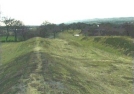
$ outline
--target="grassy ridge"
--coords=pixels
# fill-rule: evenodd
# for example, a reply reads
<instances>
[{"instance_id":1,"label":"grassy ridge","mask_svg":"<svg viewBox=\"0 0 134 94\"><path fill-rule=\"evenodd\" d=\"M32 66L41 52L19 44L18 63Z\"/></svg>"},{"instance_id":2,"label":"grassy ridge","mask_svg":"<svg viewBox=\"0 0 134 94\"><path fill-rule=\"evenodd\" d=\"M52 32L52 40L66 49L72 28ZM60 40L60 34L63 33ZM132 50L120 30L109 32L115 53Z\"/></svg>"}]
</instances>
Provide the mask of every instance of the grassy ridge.
<instances>
[{"instance_id":1,"label":"grassy ridge","mask_svg":"<svg viewBox=\"0 0 134 94\"><path fill-rule=\"evenodd\" d=\"M28 78L29 74L33 71L36 65L33 63L31 63L32 58L33 60L32 56L33 57L32 53L27 53L29 54L26 54L22 56L20 56L16 58L12 61L2 65L1 67L0 65L0 81L1 79L0 88L1 86L0 91L0 93L3 94L14 94L21 90L22 88L23 90L23 83L21 83L21 80L22 76L24 80L24 78Z\"/></svg>"},{"instance_id":2,"label":"grassy ridge","mask_svg":"<svg viewBox=\"0 0 134 94\"><path fill-rule=\"evenodd\" d=\"M64 89L67 89L67 91L64 90L65 94L72 94L76 93L81 94L106 94L119 93L119 94L123 92L127 94L128 93L132 94L131 93L132 87L132 78L133 80L132 73L132 69L131 58L123 55L120 55L112 53L112 54L106 51L105 51L95 48L95 45L89 44L90 45L78 46L76 47L77 42L73 44L72 42L70 45L70 41L61 40L57 39L57 40L45 40L41 42L42 46L46 47L46 43L48 41L49 44L47 46L52 45L46 49L41 50L46 53L50 54L51 58L51 59L48 60L52 60L50 65L48 66L50 74L47 80L45 81L55 82L53 83L59 82L59 84L63 85ZM58 90L58 85L57 84L54 88ZM58 92L62 91L60 89L60 87ZM84 43L79 43L80 45L85 43L83 42ZM126 87L125 88L125 89L122 88ZM123 72L124 74L121 73ZM124 78L129 78L127 79Z\"/></svg>"},{"instance_id":3,"label":"grassy ridge","mask_svg":"<svg viewBox=\"0 0 134 94\"><path fill-rule=\"evenodd\" d=\"M72 36L75 33L79 33L78 29L76 32L70 31L60 33L57 39L50 39L38 38L38 41L34 38L24 42L14 43L3 43L2 48L2 58L3 64L0 68L1 72L0 73L0 80L2 81L0 84L0 94L15 94L19 93L22 94L28 94L27 89L28 91L28 84L32 85L35 88L41 93L38 94L96 94L132 94L132 86L133 78L132 74L133 66L131 62L132 61L132 57L128 55L128 56L125 55L119 50L121 46L124 49L122 45L116 50L113 43L108 41L113 41L114 38L105 42L108 38L112 38L107 36L107 38L103 37L97 41L97 37L91 37L87 38L83 36L77 37ZM40 72L37 74L42 75L43 79L37 79L42 83L38 83L28 78L32 76L30 75L35 72L38 65L38 61L37 54L34 50L35 46L38 42L38 48L40 48L38 54L40 55L40 59L42 63L42 67ZM131 49L131 50L128 50L127 54L131 52L132 49L131 46L126 46ZM126 41L122 40L122 41L127 42L131 41L129 37ZM34 92L30 94L34 94Z\"/></svg>"},{"instance_id":4,"label":"grassy ridge","mask_svg":"<svg viewBox=\"0 0 134 94\"><path fill-rule=\"evenodd\" d=\"M1 43L2 45L1 50L2 48L2 56L1 54L2 62L3 64L9 62L14 59L25 54L29 53L31 50L32 52L33 46L35 43L33 39L23 42L13 43L15 42L7 43Z\"/></svg>"},{"instance_id":5,"label":"grassy ridge","mask_svg":"<svg viewBox=\"0 0 134 94\"><path fill-rule=\"evenodd\" d=\"M107 51L111 53L118 54L122 55L123 54L130 56L132 56L133 55L134 47L133 39L131 37L121 36L93 36L85 37L80 34L80 37L74 37L73 34L76 34L81 32L78 30L68 30L70 31L66 31L59 34L59 38L69 41L74 42L73 45L76 45L78 48L78 44L79 46L81 45L85 47L93 46L98 48L99 49Z\"/></svg>"},{"instance_id":6,"label":"grassy ridge","mask_svg":"<svg viewBox=\"0 0 134 94\"><path fill-rule=\"evenodd\" d=\"M23 42L13 43L2 43L2 48L1 46L2 51L1 58L2 58L1 62L0 71L0 81L1 79L0 88L1 86L0 91L0 93L3 94L14 94L19 90L21 90L21 87L18 87L18 86L21 81L21 79L23 76L27 78L32 71L35 67L35 64L31 63L32 57L34 57L33 54L33 50L32 52L33 46L31 46L35 44L33 39Z\"/></svg>"}]
</instances>

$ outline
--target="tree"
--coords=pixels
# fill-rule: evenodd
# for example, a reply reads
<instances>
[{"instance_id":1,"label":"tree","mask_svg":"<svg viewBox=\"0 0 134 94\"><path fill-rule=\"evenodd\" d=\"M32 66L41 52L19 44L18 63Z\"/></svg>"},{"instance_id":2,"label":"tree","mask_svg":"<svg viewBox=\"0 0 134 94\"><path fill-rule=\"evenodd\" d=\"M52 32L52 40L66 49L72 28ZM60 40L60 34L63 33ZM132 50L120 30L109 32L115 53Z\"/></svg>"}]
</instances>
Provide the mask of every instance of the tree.
<instances>
[{"instance_id":1,"label":"tree","mask_svg":"<svg viewBox=\"0 0 134 94\"><path fill-rule=\"evenodd\" d=\"M134 37L134 32L133 34L134 30L134 24L130 23L124 23L123 26L128 37L129 36Z\"/></svg>"},{"instance_id":2,"label":"tree","mask_svg":"<svg viewBox=\"0 0 134 94\"><path fill-rule=\"evenodd\" d=\"M59 27L61 31L65 30L67 26L63 23L62 23L58 25L60 26Z\"/></svg>"},{"instance_id":3,"label":"tree","mask_svg":"<svg viewBox=\"0 0 134 94\"><path fill-rule=\"evenodd\" d=\"M123 26L125 29L127 36L131 35L128 33L131 31L130 24L129 23L125 23L124 25L123 23Z\"/></svg>"},{"instance_id":4,"label":"tree","mask_svg":"<svg viewBox=\"0 0 134 94\"><path fill-rule=\"evenodd\" d=\"M39 28L40 36L43 37L47 37L49 35L49 31L48 30L47 25L41 25Z\"/></svg>"},{"instance_id":5,"label":"tree","mask_svg":"<svg viewBox=\"0 0 134 94\"><path fill-rule=\"evenodd\" d=\"M7 30L6 35L6 42L9 36L9 28L12 26L14 19L5 17L3 17L2 22L5 24L6 28L6 32Z\"/></svg>"},{"instance_id":6,"label":"tree","mask_svg":"<svg viewBox=\"0 0 134 94\"><path fill-rule=\"evenodd\" d=\"M12 24L14 30L12 31L14 31L15 41L17 41L17 34L18 32L23 30L23 26L24 26L22 22L18 20L14 20Z\"/></svg>"},{"instance_id":7,"label":"tree","mask_svg":"<svg viewBox=\"0 0 134 94\"><path fill-rule=\"evenodd\" d=\"M47 21L43 22L39 28L41 38L42 37L49 37L53 31L53 27L54 28L52 23L51 23Z\"/></svg>"},{"instance_id":8,"label":"tree","mask_svg":"<svg viewBox=\"0 0 134 94\"><path fill-rule=\"evenodd\" d=\"M40 24L44 26L45 24L45 26L52 23L48 22L50 21L46 21L42 23L43 24Z\"/></svg>"},{"instance_id":9,"label":"tree","mask_svg":"<svg viewBox=\"0 0 134 94\"><path fill-rule=\"evenodd\" d=\"M3 21L1 21L5 24L7 33L6 36L6 42L9 36L9 31L12 30L14 31L15 41L17 41L17 32L22 30L23 25L24 26L22 22L18 20L16 20L12 18L3 17Z\"/></svg>"},{"instance_id":10,"label":"tree","mask_svg":"<svg viewBox=\"0 0 134 94\"><path fill-rule=\"evenodd\" d=\"M56 37L56 33L60 31L59 25L58 27L56 24L52 24L53 30L52 29L54 38Z\"/></svg>"}]
</instances>

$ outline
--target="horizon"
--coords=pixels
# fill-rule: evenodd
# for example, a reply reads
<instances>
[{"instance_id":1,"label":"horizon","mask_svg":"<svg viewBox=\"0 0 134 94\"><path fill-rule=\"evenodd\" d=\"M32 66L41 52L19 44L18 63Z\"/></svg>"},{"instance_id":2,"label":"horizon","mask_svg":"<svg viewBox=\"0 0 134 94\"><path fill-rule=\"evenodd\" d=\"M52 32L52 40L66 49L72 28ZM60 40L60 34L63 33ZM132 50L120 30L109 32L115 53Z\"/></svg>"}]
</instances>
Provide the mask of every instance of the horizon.
<instances>
[{"instance_id":1,"label":"horizon","mask_svg":"<svg viewBox=\"0 0 134 94\"><path fill-rule=\"evenodd\" d=\"M100 18L94 18L86 19L76 20L68 21L71 22L75 21L73 22L78 21L89 20L89 21L94 20L98 19L96 20L108 19L112 19L125 18L134 18L134 16L132 17L133 16L129 17L124 17L120 16L122 17L112 17Z\"/></svg>"},{"instance_id":2,"label":"horizon","mask_svg":"<svg viewBox=\"0 0 134 94\"><path fill-rule=\"evenodd\" d=\"M65 22L59 23L53 23L51 24L56 24L56 25L64 23L64 24L68 24L82 22L90 20L89 21L89 22L94 20L95 22L96 19L99 20L108 19L112 19L125 18L134 18L134 17L111 17L109 18L98 18L85 19L77 20L73 20ZM42 24L36 25L37 24L32 25L28 24L26 25L25 23L25 26L40 26ZM0 22L0 25L3 26L4 26L4 24Z\"/></svg>"},{"instance_id":3,"label":"horizon","mask_svg":"<svg viewBox=\"0 0 134 94\"><path fill-rule=\"evenodd\" d=\"M133 4L133 0L123 0L125 1L120 0L116 1L116 0L111 1L103 0L99 1L95 0L78 0L80 1L72 0L74 1L66 0L54 0L56 1L50 0L33 0L35 1L30 0L26 1L27 0L18 0L20 1L14 0L10 1L6 0L0 0L0 10L2 15L0 16L4 16L14 18L14 19L22 21L25 25L40 25L45 21L56 24L65 23L73 21L89 19L97 19L110 18L129 17L134 17L134 13L132 12L134 8Z\"/></svg>"}]
</instances>

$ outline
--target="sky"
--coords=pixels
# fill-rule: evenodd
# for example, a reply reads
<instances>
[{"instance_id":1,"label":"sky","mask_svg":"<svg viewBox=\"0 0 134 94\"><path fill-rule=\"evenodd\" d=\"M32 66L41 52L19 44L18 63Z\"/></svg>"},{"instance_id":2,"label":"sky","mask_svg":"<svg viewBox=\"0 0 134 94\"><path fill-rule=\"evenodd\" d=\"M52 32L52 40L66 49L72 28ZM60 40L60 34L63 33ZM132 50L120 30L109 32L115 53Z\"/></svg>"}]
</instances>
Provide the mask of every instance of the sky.
<instances>
[{"instance_id":1,"label":"sky","mask_svg":"<svg viewBox=\"0 0 134 94\"><path fill-rule=\"evenodd\" d=\"M48 21L56 24L63 23L75 20L91 19L96 18L103 18L122 17L134 17L134 0L0 0L0 6L1 16L4 16L13 18L17 20L21 20L25 25L41 25L44 21Z\"/></svg>"}]
</instances>

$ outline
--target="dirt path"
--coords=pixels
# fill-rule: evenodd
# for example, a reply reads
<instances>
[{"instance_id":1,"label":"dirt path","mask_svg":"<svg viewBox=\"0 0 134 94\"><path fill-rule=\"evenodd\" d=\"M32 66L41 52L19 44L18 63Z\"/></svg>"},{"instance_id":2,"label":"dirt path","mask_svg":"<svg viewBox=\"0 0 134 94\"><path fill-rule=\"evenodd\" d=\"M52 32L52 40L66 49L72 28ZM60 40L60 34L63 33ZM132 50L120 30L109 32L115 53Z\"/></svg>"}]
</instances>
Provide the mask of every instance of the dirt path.
<instances>
[{"instance_id":1,"label":"dirt path","mask_svg":"<svg viewBox=\"0 0 134 94\"><path fill-rule=\"evenodd\" d=\"M36 67L35 71L33 71L30 75L27 89L26 94L42 94L44 91L44 87L43 83L44 83L43 75L41 75L42 71L42 66L41 53L40 54L41 47L39 47L39 38L36 38L36 44L34 50L36 54L36 58L37 58L35 62L37 66L36 65L37 69Z\"/></svg>"}]
</instances>

